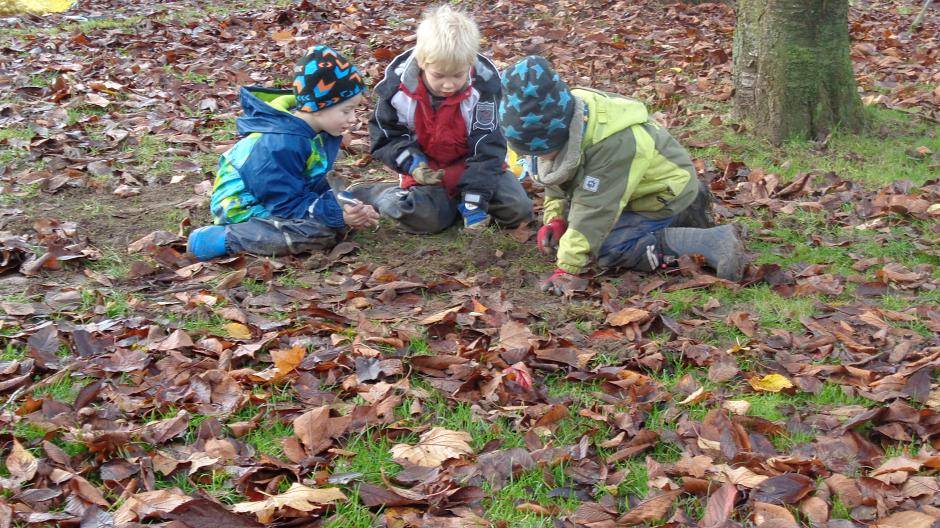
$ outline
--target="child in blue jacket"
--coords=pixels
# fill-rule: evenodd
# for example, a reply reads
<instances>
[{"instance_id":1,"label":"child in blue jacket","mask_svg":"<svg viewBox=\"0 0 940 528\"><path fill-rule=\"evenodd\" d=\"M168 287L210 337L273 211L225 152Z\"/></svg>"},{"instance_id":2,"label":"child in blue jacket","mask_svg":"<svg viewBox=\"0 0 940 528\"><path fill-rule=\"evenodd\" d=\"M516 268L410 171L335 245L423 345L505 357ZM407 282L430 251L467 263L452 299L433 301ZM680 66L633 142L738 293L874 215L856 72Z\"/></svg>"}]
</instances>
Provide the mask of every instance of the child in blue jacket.
<instances>
[{"instance_id":1,"label":"child in blue jacket","mask_svg":"<svg viewBox=\"0 0 940 528\"><path fill-rule=\"evenodd\" d=\"M354 228L377 225L378 213L369 205L339 205L327 181L337 155L344 130L356 124L355 110L362 101L365 85L356 67L328 46L319 45L310 49L298 65L292 90L242 88L240 94L244 115L237 119L237 130L242 139L220 157L210 204L214 225L195 229L189 237L188 250L200 261L243 252L273 256L302 253L332 247L345 227Z\"/></svg>"}]
</instances>

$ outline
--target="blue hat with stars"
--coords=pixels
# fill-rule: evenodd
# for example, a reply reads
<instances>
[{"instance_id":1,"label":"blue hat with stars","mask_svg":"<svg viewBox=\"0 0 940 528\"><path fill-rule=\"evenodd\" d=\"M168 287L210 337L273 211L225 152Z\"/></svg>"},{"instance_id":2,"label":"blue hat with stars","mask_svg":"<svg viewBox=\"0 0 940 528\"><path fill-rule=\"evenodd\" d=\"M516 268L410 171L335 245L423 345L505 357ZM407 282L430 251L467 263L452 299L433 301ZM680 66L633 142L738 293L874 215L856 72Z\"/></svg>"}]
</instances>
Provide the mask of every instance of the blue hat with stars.
<instances>
[{"instance_id":1,"label":"blue hat with stars","mask_svg":"<svg viewBox=\"0 0 940 528\"><path fill-rule=\"evenodd\" d=\"M574 110L574 102L568 87L542 56L527 56L503 72L502 79L503 96L500 105L500 120L502 129L511 148L518 153L538 155L559 150L568 140L568 129Z\"/></svg>"}]
</instances>

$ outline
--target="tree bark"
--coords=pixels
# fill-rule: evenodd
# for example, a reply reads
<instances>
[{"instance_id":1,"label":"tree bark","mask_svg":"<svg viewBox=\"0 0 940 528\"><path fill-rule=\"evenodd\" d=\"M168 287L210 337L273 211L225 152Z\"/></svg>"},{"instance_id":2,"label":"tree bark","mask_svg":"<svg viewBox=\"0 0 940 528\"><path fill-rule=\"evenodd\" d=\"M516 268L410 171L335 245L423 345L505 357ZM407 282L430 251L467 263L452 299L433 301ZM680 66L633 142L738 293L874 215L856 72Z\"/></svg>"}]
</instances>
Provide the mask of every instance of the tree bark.
<instances>
[{"instance_id":1,"label":"tree bark","mask_svg":"<svg viewBox=\"0 0 940 528\"><path fill-rule=\"evenodd\" d=\"M864 112L857 92L850 56L848 28L848 0L739 0L733 50L734 109L737 116L750 121L752 130L778 144L789 138L815 138L823 136L837 126L855 129L864 124Z\"/></svg>"}]
</instances>

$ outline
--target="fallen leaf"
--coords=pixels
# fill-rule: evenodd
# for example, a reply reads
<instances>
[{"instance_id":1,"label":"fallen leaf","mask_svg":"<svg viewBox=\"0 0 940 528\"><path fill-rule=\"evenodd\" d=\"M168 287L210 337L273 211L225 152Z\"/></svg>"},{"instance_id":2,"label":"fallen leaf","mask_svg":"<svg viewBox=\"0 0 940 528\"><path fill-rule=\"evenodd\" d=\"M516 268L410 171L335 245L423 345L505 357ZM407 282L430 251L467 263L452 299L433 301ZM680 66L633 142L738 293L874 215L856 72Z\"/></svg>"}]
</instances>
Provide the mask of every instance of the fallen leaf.
<instances>
[{"instance_id":1,"label":"fallen leaf","mask_svg":"<svg viewBox=\"0 0 940 528\"><path fill-rule=\"evenodd\" d=\"M700 528L716 528L723 525L730 519L734 506L738 491L735 485L726 483L709 496L703 517L699 524Z\"/></svg>"},{"instance_id":2,"label":"fallen leaf","mask_svg":"<svg viewBox=\"0 0 940 528\"><path fill-rule=\"evenodd\" d=\"M309 512L328 504L347 499L345 495L337 488L324 488L314 489L296 482L283 494L271 496L261 501L252 501L237 503L232 506L232 511L238 513L254 513L260 523L271 523L277 511L283 508L289 508L303 512Z\"/></svg>"},{"instance_id":3,"label":"fallen leaf","mask_svg":"<svg viewBox=\"0 0 940 528\"><path fill-rule=\"evenodd\" d=\"M250 329L244 324L236 322L224 324L225 330L230 337L234 339L245 340L251 339L252 335Z\"/></svg>"},{"instance_id":4,"label":"fallen leaf","mask_svg":"<svg viewBox=\"0 0 940 528\"><path fill-rule=\"evenodd\" d=\"M443 461L452 458L456 458L473 452L469 444L471 437L468 433L449 430L435 427L421 435L419 443L413 446L406 444L396 444L391 449L391 453L394 459L405 461L424 467L439 467Z\"/></svg>"},{"instance_id":5,"label":"fallen leaf","mask_svg":"<svg viewBox=\"0 0 940 528\"><path fill-rule=\"evenodd\" d=\"M679 490L668 491L639 503L636 507L631 509L617 520L617 526L633 526L665 518L675 499L682 492Z\"/></svg>"},{"instance_id":6,"label":"fallen leaf","mask_svg":"<svg viewBox=\"0 0 940 528\"><path fill-rule=\"evenodd\" d=\"M788 473L767 479L755 487L751 495L754 500L774 504L795 504L814 490L814 480L804 475L793 473Z\"/></svg>"},{"instance_id":7,"label":"fallen leaf","mask_svg":"<svg viewBox=\"0 0 940 528\"><path fill-rule=\"evenodd\" d=\"M748 382L755 390L765 392L779 392L783 390L794 386L789 379L779 374L769 374L762 377L753 377L748 379Z\"/></svg>"},{"instance_id":8,"label":"fallen leaf","mask_svg":"<svg viewBox=\"0 0 940 528\"><path fill-rule=\"evenodd\" d=\"M609 314L606 319L606 323L613 326L625 326L632 323L644 321L650 318L650 312L642 309L627 307L615 313Z\"/></svg>"},{"instance_id":9,"label":"fallen leaf","mask_svg":"<svg viewBox=\"0 0 940 528\"><path fill-rule=\"evenodd\" d=\"M295 370L301 363L306 355L306 348L299 346L295 346L289 349L276 349L271 351L271 356L278 371L281 376L286 375Z\"/></svg>"},{"instance_id":10,"label":"fallen leaf","mask_svg":"<svg viewBox=\"0 0 940 528\"><path fill-rule=\"evenodd\" d=\"M936 518L925 513L911 510L912 511L904 511L895 513L887 517L878 520L870 526L876 528L931 528L937 522Z\"/></svg>"},{"instance_id":11,"label":"fallen leaf","mask_svg":"<svg viewBox=\"0 0 940 528\"><path fill-rule=\"evenodd\" d=\"M774 528L799 528L799 525L793 515L784 507L778 505L759 502L754 502L753 507L754 514L753 516L755 524L758 528L762 526L771 526Z\"/></svg>"},{"instance_id":12,"label":"fallen leaf","mask_svg":"<svg viewBox=\"0 0 940 528\"><path fill-rule=\"evenodd\" d=\"M38 469L38 460L14 438L12 450L6 459L6 467L10 474L14 482L19 483L27 482L33 479Z\"/></svg>"}]
</instances>

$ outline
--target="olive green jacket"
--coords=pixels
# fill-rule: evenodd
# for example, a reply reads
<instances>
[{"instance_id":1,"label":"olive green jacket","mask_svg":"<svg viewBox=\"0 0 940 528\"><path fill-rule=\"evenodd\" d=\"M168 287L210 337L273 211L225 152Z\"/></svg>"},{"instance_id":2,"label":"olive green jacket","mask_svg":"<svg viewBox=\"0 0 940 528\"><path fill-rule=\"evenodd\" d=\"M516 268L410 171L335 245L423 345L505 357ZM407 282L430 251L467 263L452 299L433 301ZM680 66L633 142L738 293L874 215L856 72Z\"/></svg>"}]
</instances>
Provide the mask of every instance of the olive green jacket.
<instances>
[{"instance_id":1,"label":"olive green jacket","mask_svg":"<svg viewBox=\"0 0 940 528\"><path fill-rule=\"evenodd\" d=\"M576 87L571 93L575 96L576 108L569 131L569 141L552 163L539 158L537 180L546 186L543 220L546 224L558 217L567 218L568 228L558 243L557 266L570 273L581 273L594 255L625 209L656 219L666 218L680 212L692 203L698 191L696 173L689 154L663 127L650 118L645 107L641 102L617 95Z\"/></svg>"}]
</instances>

